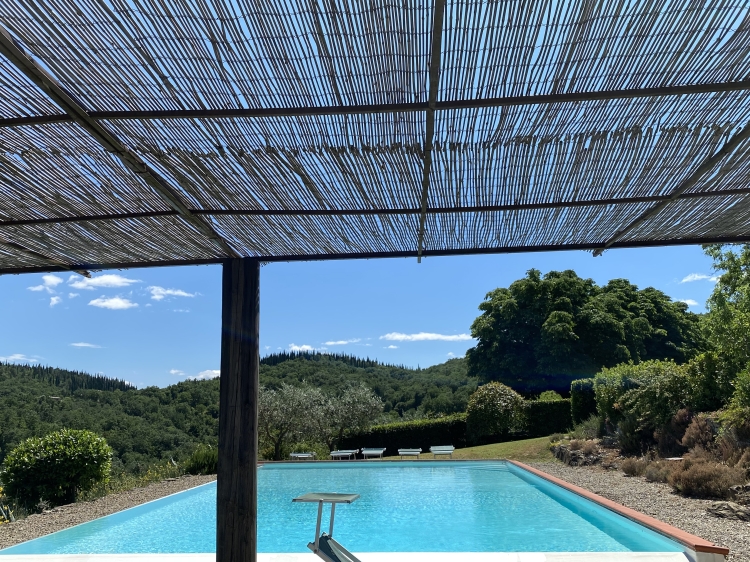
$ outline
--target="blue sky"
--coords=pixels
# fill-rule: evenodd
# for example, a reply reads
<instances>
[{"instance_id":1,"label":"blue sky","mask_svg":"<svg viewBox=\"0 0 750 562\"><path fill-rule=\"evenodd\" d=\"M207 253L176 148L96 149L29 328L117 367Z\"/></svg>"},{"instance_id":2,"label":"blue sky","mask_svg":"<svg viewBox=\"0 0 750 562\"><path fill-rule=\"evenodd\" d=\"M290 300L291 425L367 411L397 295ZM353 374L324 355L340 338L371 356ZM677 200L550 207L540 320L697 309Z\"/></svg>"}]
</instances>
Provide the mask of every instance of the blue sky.
<instances>
[{"instance_id":1,"label":"blue sky","mask_svg":"<svg viewBox=\"0 0 750 562\"><path fill-rule=\"evenodd\" d=\"M471 324L486 293L523 276L528 269L552 270L571 269L602 284L613 278L626 277L640 287L654 286L677 300L687 300L694 312L701 312L713 286L711 260L696 246L609 251L597 259L585 252L565 252L434 258L424 259L420 265L415 259L362 260L268 264L261 269L261 354L289 349L319 349L356 355L409 366L429 366L463 354L475 343L469 337ZM220 346L221 266L98 271L90 281L76 274L0 276L0 360L56 366L125 379L141 387L151 385L165 386L190 377L209 377L218 375Z\"/></svg>"}]
</instances>

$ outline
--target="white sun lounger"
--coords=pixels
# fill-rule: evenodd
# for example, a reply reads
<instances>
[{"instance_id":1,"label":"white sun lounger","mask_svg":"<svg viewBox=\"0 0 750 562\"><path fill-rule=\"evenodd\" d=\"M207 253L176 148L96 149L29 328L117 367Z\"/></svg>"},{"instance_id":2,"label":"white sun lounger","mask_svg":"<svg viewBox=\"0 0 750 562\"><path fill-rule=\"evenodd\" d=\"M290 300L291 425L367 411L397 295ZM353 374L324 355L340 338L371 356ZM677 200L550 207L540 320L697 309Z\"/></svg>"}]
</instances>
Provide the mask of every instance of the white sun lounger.
<instances>
[{"instance_id":1,"label":"white sun lounger","mask_svg":"<svg viewBox=\"0 0 750 562\"><path fill-rule=\"evenodd\" d=\"M382 457L386 449L387 448L362 448L361 451L362 454L365 459L372 457L377 457L382 459Z\"/></svg>"},{"instance_id":2,"label":"white sun lounger","mask_svg":"<svg viewBox=\"0 0 750 562\"><path fill-rule=\"evenodd\" d=\"M417 449L398 449L398 453L400 456L402 460L404 456L416 456L418 459L423 449L419 448Z\"/></svg>"},{"instance_id":3,"label":"white sun lounger","mask_svg":"<svg viewBox=\"0 0 750 562\"><path fill-rule=\"evenodd\" d=\"M316 456L316 452L294 452L289 454L291 459L298 460L313 460Z\"/></svg>"},{"instance_id":4,"label":"white sun lounger","mask_svg":"<svg viewBox=\"0 0 750 562\"><path fill-rule=\"evenodd\" d=\"M438 455L449 455L452 459L452 454L456 448L452 446L431 446L430 451L435 457Z\"/></svg>"},{"instance_id":5,"label":"white sun lounger","mask_svg":"<svg viewBox=\"0 0 750 562\"><path fill-rule=\"evenodd\" d=\"M331 451L330 455L332 459L342 460L340 459L345 458L350 460L354 459L359 451L359 449L354 450L341 450Z\"/></svg>"}]
</instances>

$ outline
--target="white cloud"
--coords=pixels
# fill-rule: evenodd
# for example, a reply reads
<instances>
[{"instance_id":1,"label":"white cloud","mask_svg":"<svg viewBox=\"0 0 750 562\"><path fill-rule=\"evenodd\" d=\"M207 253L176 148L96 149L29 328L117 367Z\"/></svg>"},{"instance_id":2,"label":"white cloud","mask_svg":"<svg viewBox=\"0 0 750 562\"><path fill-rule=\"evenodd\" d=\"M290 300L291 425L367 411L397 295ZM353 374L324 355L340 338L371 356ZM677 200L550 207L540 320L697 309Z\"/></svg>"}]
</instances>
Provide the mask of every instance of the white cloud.
<instances>
[{"instance_id":1,"label":"white cloud","mask_svg":"<svg viewBox=\"0 0 750 562\"><path fill-rule=\"evenodd\" d=\"M117 274L105 274L96 277L88 278L82 277L78 275L71 275L68 280L69 285L75 289L92 290L96 288L114 288L127 287L135 283L139 283L141 280L127 278Z\"/></svg>"},{"instance_id":2,"label":"white cloud","mask_svg":"<svg viewBox=\"0 0 750 562\"><path fill-rule=\"evenodd\" d=\"M346 345L352 343L357 343L361 341L361 338L357 338L355 339L331 341L324 342L326 346Z\"/></svg>"},{"instance_id":3,"label":"white cloud","mask_svg":"<svg viewBox=\"0 0 750 562\"><path fill-rule=\"evenodd\" d=\"M188 297L195 297L197 293L192 294L182 290L178 289L168 289L158 286L150 286L146 289L151 292L151 298L158 301L163 299L167 296Z\"/></svg>"},{"instance_id":4,"label":"white cloud","mask_svg":"<svg viewBox=\"0 0 750 562\"><path fill-rule=\"evenodd\" d=\"M180 375L180 376L185 374L184 371L177 369L171 369L169 372L170 374L175 375Z\"/></svg>"},{"instance_id":5,"label":"white cloud","mask_svg":"<svg viewBox=\"0 0 750 562\"><path fill-rule=\"evenodd\" d=\"M718 276L711 276L706 274L696 273L691 273L682 279L679 283L685 283L699 281L704 280L708 280L713 282L717 282L719 278Z\"/></svg>"},{"instance_id":6,"label":"white cloud","mask_svg":"<svg viewBox=\"0 0 750 562\"><path fill-rule=\"evenodd\" d=\"M55 292L54 288L58 285L63 282L63 279L55 275L51 274L46 274L42 276L42 284L35 286L28 287L29 290L34 291L46 291L49 293L53 293Z\"/></svg>"},{"instance_id":7,"label":"white cloud","mask_svg":"<svg viewBox=\"0 0 750 562\"><path fill-rule=\"evenodd\" d=\"M116 297L107 298L103 296L89 301L89 305L101 308L104 308L114 310L122 310L136 307L139 305L125 298Z\"/></svg>"},{"instance_id":8,"label":"white cloud","mask_svg":"<svg viewBox=\"0 0 750 562\"><path fill-rule=\"evenodd\" d=\"M288 347L290 351L295 352L310 352L315 351L315 348L309 345L305 344L301 345L297 345L293 343L290 343Z\"/></svg>"},{"instance_id":9,"label":"white cloud","mask_svg":"<svg viewBox=\"0 0 750 562\"><path fill-rule=\"evenodd\" d=\"M33 358L28 357L23 354L14 354L4 357L0 356L0 361L8 363L14 362L18 362L35 363L39 361Z\"/></svg>"},{"instance_id":10,"label":"white cloud","mask_svg":"<svg viewBox=\"0 0 750 562\"><path fill-rule=\"evenodd\" d=\"M428 333L422 332L414 334L406 334L395 332L392 332L379 337L382 339L392 341L466 341L474 339L468 334L447 335L434 333Z\"/></svg>"},{"instance_id":11,"label":"white cloud","mask_svg":"<svg viewBox=\"0 0 750 562\"><path fill-rule=\"evenodd\" d=\"M447 355L449 357L455 357L455 354L452 352L448 352Z\"/></svg>"},{"instance_id":12,"label":"white cloud","mask_svg":"<svg viewBox=\"0 0 750 562\"><path fill-rule=\"evenodd\" d=\"M190 311L190 309L173 309L173 312L182 313L189 313Z\"/></svg>"},{"instance_id":13,"label":"white cloud","mask_svg":"<svg viewBox=\"0 0 750 562\"><path fill-rule=\"evenodd\" d=\"M386 349L398 349L398 346L394 345L390 345L386 347L383 348Z\"/></svg>"},{"instance_id":14,"label":"white cloud","mask_svg":"<svg viewBox=\"0 0 750 562\"><path fill-rule=\"evenodd\" d=\"M698 306L699 303L696 301L692 299L683 299L678 302L682 302L686 304L691 307Z\"/></svg>"},{"instance_id":15,"label":"white cloud","mask_svg":"<svg viewBox=\"0 0 750 562\"><path fill-rule=\"evenodd\" d=\"M190 380L203 380L212 379L216 378L220 376L220 370L206 370L202 371L195 377L189 377Z\"/></svg>"},{"instance_id":16,"label":"white cloud","mask_svg":"<svg viewBox=\"0 0 750 562\"><path fill-rule=\"evenodd\" d=\"M78 342L69 344L71 346L81 348L101 348L101 346L99 345L94 344L85 342Z\"/></svg>"},{"instance_id":17,"label":"white cloud","mask_svg":"<svg viewBox=\"0 0 750 562\"><path fill-rule=\"evenodd\" d=\"M75 298L81 295L78 294L80 293L72 293L72 292L68 294L68 298L71 299Z\"/></svg>"},{"instance_id":18,"label":"white cloud","mask_svg":"<svg viewBox=\"0 0 750 562\"><path fill-rule=\"evenodd\" d=\"M52 307L53 307L58 304L62 301L62 298L58 296L54 296L50 298L50 302L49 306Z\"/></svg>"}]
</instances>

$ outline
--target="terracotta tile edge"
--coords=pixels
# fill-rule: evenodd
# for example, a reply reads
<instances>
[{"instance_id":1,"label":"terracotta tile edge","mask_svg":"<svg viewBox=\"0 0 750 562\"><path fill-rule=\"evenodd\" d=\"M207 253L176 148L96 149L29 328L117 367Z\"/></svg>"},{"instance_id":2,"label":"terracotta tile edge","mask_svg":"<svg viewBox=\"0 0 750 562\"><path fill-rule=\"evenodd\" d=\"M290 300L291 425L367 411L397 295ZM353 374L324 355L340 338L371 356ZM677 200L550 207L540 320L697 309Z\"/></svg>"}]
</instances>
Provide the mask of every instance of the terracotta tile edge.
<instances>
[{"instance_id":1,"label":"terracotta tile edge","mask_svg":"<svg viewBox=\"0 0 750 562\"><path fill-rule=\"evenodd\" d=\"M670 538L686 546L696 552L701 552L721 554L725 556L729 554L728 548L718 546L710 542L644 514L569 483L518 461L507 460L511 463L544 479L561 487L584 497L604 507Z\"/></svg>"}]
</instances>

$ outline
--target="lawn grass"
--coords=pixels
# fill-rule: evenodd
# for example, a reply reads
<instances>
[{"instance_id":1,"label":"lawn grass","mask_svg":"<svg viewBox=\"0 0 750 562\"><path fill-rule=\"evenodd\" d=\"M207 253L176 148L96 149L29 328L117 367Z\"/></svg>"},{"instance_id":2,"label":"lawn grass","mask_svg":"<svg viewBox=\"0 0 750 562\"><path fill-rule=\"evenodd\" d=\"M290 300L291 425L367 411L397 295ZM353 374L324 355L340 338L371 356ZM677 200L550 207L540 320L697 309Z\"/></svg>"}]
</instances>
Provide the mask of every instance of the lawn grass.
<instances>
[{"instance_id":1,"label":"lawn grass","mask_svg":"<svg viewBox=\"0 0 750 562\"><path fill-rule=\"evenodd\" d=\"M492 444L488 445L458 449L453 454L453 459L509 459L524 462L549 461L554 458L549 449L550 441L548 436L538 438L516 441Z\"/></svg>"}]
</instances>

